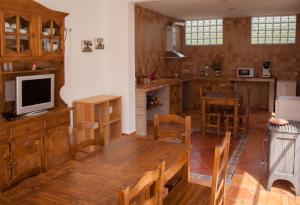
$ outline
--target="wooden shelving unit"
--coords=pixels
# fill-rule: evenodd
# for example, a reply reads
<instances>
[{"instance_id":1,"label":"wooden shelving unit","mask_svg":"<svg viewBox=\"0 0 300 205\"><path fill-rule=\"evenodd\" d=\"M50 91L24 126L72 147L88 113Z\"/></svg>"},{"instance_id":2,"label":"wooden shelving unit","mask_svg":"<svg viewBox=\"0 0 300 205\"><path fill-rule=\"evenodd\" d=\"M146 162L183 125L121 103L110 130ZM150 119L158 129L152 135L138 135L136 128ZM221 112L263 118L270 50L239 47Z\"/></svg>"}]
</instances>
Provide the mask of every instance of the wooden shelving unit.
<instances>
[{"instance_id":1,"label":"wooden shelving unit","mask_svg":"<svg viewBox=\"0 0 300 205\"><path fill-rule=\"evenodd\" d=\"M18 75L33 74L41 74L43 73L56 72L60 70L57 68L50 68L52 69L47 69L31 70L19 70L7 72L2 71L0 74L3 76Z\"/></svg>"},{"instance_id":2,"label":"wooden shelving unit","mask_svg":"<svg viewBox=\"0 0 300 205\"><path fill-rule=\"evenodd\" d=\"M79 134L77 139L79 142L84 139L100 138L104 146L105 145L117 138L122 136L121 135L122 126L121 122L122 114L121 105L121 96L112 96L100 95L102 96L97 96L75 101L73 104L74 110L74 127L78 126L81 122L99 122L99 129L93 130L87 130L83 133ZM104 131L101 134L101 129Z\"/></svg>"}]
</instances>

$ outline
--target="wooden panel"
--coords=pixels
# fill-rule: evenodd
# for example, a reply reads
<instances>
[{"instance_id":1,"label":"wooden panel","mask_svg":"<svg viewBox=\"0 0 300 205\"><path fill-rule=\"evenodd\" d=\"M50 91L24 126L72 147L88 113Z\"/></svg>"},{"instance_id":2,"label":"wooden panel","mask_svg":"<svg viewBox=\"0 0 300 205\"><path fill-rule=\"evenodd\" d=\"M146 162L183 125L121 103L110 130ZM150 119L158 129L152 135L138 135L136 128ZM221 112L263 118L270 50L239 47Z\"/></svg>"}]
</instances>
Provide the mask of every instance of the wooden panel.
<instances>
[{"instance_id":1,"label":"wooden panel","mask_svg":"<svg viewBox=\"0 0 300 205\"><path fill-rule=\"evenodd\" d=\"M8 131L9 130L4 129L2 130L0 130L0 142L3 141L7 140L9 138Z\"/></svg>"},{"instance_id":2,"label":"wooden panel","mask_svg":"<svg viewBox=\"0 0 300 205\"><path fill-rule=\"evenodd\" d=\"M68 124L66 125L70 124L70 119L69 112L67 112L61 115L50 118L45 120L45 124L46 128L49 128L62 125L63 124Z\"/></svg>"},{"instance_id":3,"label":"wooden panel","mask_svg":"<svg viewBox=\"0 0 300 205\"><path fill-rule=\"evenodd\" d=\"M11 175L9 167L9 158L10 160L9 152L10 154L9 144L2 144L4 145L0 145L0 192L6 190L7 183L8 183L11 177Z\"/></svg>"},{"instance_id":4,"label":"wooden panel","mask_svg":"<svg viewBox=\"0 0 300 205\"><path fill-rule=\"evenodd\" d=\"M15 141L11 143L12 161L12 179L9 184L9 187L12 187L19 183L23 180L29 177L37 175L41 173L43 169L44 154L43 139L43 133L36 133L38 134L31 135Z\"/></svg>"},{"instance_id":5,"label":"wooden panel","mask_svg":"<svg viewBox=\"0 0 300 205\"><path fill-rule=\"evenodd\" d=\"M46 132L45 140L46 158L46 170L48 170L56 166L65 162L70 159L70 155L69 138L68 126L62 126L55 128L51 129Z\"/></svg>"},{"instance_id":6,"label":"wooden panel","mask_svg":"<svg viewBox=\"0 0 300 205\"><path fill-rule=\"evenodd\" d=\"M23 125L11 128L11 137L13 138L18 137L20 136L29 134L40 131L43 129L43 125L42 121L38 121L36 122L28 123Z\"/></svg>"}]
</instances>

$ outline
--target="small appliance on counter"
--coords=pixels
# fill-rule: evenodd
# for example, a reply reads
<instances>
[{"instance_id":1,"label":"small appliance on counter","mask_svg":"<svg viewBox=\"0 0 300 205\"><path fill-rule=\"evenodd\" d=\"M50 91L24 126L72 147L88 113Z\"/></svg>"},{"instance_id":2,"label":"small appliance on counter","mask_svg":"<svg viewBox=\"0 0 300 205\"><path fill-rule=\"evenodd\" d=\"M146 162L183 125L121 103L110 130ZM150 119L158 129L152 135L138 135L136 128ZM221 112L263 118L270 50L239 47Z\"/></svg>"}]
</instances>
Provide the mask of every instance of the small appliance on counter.
<instances>
[{"instance_id":1,"label":"small appliance on counter","mask_svg":"<svg viewBox=\"0 0 300 205\"><path fill-rule=\"evenodd\" d=\"M266 61L264 62L263 63L263 70L262 77L265 78L270 78L271 76L271 62L267 61Z\"/></svg>"},{"instance_id":2,"label":"small appliance on counter","mask_svg":"<svg viewBox=\"0 0 300 205\"><path fill-rule=\"evenodd\" d=\"M237 68L237 77L248 78L254 77L254 68Z\"/></svg>"}]
</instances>

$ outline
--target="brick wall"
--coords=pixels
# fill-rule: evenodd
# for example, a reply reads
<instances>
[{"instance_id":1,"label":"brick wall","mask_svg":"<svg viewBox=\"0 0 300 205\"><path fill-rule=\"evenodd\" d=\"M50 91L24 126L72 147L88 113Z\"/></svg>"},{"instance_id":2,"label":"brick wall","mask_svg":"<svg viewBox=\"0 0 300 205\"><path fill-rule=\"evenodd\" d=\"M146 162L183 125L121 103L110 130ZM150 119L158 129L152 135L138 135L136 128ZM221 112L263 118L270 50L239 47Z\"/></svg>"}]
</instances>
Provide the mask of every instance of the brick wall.
<instances>
[{"instance_id":1,"label":"brick wall","mask_svg":"<svg viewBox=\"0 0 300 205\"><path fill-rule=\"evenodd\" d=\"M135 8L136 60L136 76L146 75L152 72L158 68L161 77L173 77L175 72L177 72L183 75L199 74L205 65L210 65L217 54L224 58L223 71L223 76L236 76L236 67L254 67L257 74L260 76L262 71L262 62L268 60L272 62L272 70L273 76L280 80L286 80L295 79L294 73L298 72L297 80L300 81L300 15L297 16L297 31L296 44L288 45L251 45L250 37L251 35L251 17L227 18L224 19L224 44L220 46L185 46L184 41L184 34L182 37L181 52L185 54L187 58L180 60L165 60L164 57L166 45L166 26L174 19L138 6ZM300 82L297 84L300 86Z\"/></svg>"},{"instance_id":2,"label":"brick wall","mask_svg":"<svg viewBox=\"0 0 300 205\"><path fill-rule=\"evenodd\" d=\"M288 80L294 78L294 72L299 72L300 76L300 15L298 15L297 20L297 38L296 36L297 43L290 45L251 45L251 17L231 18L224 18L224 44L220 46L186 46L182 43L182 51L187 57L182 63L182 68L193 74L199 74L205 65L210 65L212 60L214 59L216 55L220 55L224 59L223 70L223 76L236 76L236 67L254 67L257 74L261 77L262 69L262 62L267 60L272 62L272 74L279 79ZM184 42L184 36L181 41Z\"/></svg>"},{"instance_id":3,"label":"brick wall","mask_svg":"<svg viewBox=\"0 0 300 205\"><path fill-rule=\"evenodd\" d=\"M159 73L163 78L163 72L165 69L165 63L164 56L166 48L166 28L168 24L173 19L163 15L141 7L136 5L135 10L135 27L136 59L136 76L139 77L142 75L147 75L159 68Z\"/></svg>"}]
</instances>

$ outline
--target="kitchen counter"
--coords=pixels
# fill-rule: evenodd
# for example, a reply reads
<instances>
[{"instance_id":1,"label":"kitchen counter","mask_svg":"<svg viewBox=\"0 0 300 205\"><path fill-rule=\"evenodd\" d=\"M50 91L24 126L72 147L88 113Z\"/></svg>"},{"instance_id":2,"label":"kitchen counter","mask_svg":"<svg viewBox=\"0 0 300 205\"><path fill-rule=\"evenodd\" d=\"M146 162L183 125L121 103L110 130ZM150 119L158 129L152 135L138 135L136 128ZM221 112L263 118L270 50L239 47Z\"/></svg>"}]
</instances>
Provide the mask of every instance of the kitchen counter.
<instances>
[{"instance_id":1,"label":"kitchen counter","mask_svg":"<svg viewBox=\"0 0 300 205\"><path fill-rule=\"evenodd\" d=\"M255 102L259 99L264 99L258 103L263 104L263 108L268 108L269 112L272 113L274 109L275 97L275 84L276 80L273 78L241 78L233 77L229 78L225 77L216 77L194 76L189 77L157 79L146 84L140 84L136 86L136 126L138 135L147 135L147 124L146 120L152 117L153 112L168 113L169 106L165 105L170 101L169 97L170 93L170 86L182 83L182 91L180 91L182 96L182 101L183 107L194 107L198 104L196 100L200 97L196 94L197 92L198 86L201 81L208 82L232 82L235 87L235 91L244 95L247 95L246 90L240 90L245 87L250 86L257 92L252 96L259 96L253 100ZM149 94L151 92L156 92L164 102L164 106L151 111L147 110L147 93Z\"/></svg>"}]
</instances>

